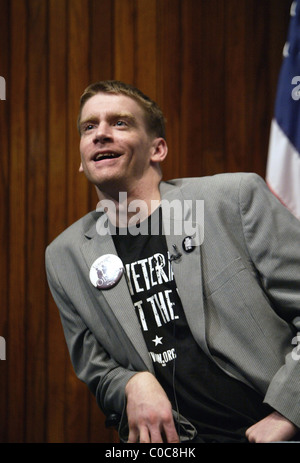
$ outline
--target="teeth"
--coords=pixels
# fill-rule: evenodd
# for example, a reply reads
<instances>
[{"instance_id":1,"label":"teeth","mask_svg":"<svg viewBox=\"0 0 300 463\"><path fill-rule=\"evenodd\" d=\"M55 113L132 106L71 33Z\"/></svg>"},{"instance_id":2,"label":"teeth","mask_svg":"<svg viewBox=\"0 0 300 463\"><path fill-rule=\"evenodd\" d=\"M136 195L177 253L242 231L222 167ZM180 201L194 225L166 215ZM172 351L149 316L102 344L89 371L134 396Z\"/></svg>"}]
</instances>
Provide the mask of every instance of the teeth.
<instances>
[{"instance_id":1,"label":"teeth","mask_svg":"<svg viewBox=\"0 0 300 463\"><path fill-rule=\"evenodd\" d=\"M96 157L95 159L96 161L101 159L104 158L111 158L118 157L118 155L114 153L99 153Z\"/></svg>"}]
</instances>

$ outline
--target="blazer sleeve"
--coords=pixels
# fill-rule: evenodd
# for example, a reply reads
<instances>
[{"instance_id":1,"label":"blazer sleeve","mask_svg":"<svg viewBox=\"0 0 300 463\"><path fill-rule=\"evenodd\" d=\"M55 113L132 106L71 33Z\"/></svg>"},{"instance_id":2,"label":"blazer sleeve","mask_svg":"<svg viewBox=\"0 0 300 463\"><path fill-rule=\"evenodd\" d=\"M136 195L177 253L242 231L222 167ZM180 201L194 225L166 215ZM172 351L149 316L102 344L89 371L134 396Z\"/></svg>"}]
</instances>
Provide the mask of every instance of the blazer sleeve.
<instances>
[{"instance_id":1,"label":"blazer sleeve","mask_svg":"<svg viewBox=\"0 0 300 463\"><path fill-rule=\"evenodd\" d=\"M295 326L295 334L300 320L300 221L293 216L277 199L270 191L264 181L259 177L253 174L243 177L240 188L240 208L246 245L250 256L259 275L263 288L270 300L274 309L279 316ZM296 352L295 337L290 340L290 347L285 358L285 363L274 376L270 384L265 397L265 401L300 427L300 361Z\"/></svg>"},{"instance_id":2,"label":"blazer sleeve","mask_svg":"<svg viewBox=\"0 0 300 463\"><path fill-rule=\"evenodd\" d=\"M48 246L46 253L46 269L49 286L53 297L59 310L61 320L72 364L78 378L84 382L95 396L98 404L105 414L114 413L123 414L125 403L125 386L128 381L136 372L127 369L122 367L108 354L85 324L63 289L51 260L51 253Z\"/></svg>"}]
</instances>

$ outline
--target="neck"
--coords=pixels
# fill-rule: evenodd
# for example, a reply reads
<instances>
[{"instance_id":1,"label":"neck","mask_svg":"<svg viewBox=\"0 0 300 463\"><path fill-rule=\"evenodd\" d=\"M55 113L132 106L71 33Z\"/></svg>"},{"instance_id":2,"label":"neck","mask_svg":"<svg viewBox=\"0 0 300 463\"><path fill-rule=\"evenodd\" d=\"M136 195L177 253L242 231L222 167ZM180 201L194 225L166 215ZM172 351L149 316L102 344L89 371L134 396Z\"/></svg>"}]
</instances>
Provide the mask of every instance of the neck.
<instances>
[{"instance_id":1,"label":"neck","mask_svg":"<svg viewBox=\"0 0 300 463\"><path fill-rule=\"evenodd\" d=\"M134 223L141 222L151 215L160 203L160 196L159 185L153 185L147 188L140 187L135 189L135 191L120 191L116 194L111 195L106 192L101 191L96 187L100 205L104 207L111 223L116 227L127 227L132 219L134 218Z\"/></svg>"}]
</instances>

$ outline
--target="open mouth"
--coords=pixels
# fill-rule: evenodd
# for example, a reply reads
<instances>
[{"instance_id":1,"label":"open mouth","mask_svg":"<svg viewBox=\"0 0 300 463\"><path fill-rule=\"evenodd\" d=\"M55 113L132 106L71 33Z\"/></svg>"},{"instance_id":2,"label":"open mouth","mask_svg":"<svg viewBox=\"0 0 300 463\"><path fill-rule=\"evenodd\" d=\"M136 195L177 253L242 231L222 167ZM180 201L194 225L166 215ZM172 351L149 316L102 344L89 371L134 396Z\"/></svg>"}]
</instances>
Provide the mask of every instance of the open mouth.
<instances>
[{"instance_id":1,"label":"open mouth","mask_svg":"<svg viewBox=\"0 0 300 463\"><path fill-rule=\"evenodd\" d=\"M111 152L106 152L104 153L99 153L95 155L94 160L96 162L107 159L112 159L120 157L121 155L117 153Z\"/></svg>"}]
</instances>

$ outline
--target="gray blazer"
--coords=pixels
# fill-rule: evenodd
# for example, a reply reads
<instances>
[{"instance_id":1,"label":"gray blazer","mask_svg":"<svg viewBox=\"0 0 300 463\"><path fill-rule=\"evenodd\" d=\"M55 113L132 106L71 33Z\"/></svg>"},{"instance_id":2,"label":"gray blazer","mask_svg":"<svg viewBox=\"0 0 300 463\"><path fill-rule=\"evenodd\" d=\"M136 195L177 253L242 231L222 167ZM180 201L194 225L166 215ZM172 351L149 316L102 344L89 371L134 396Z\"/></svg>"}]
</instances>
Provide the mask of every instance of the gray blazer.
<instances>
[{"instance_id":1,"label":"gray blazer","mask_svg":"<svg viewBox=\"0 0 300 463\"><path fill-rule=\"evenodd\" d=\"M190 254L182 251L182 241L186 235L184 226L182 234L174 233L174 221L189 223L193 220L193 210L185 206L183 218L173 217L171 208L162 213L168 248L172 254L174 243L182 253L182 257L173 262L173 271L188 323L195 339L201 347L224 371L261 392L266 402L300 427L300 366L297 353L297 324L300 320L300 224L269 191L262 179L255 174L223 174L210 177L173 180L160 185L162 199L179 201L204 200L204 240ZM113 412L122 413L125 404L124 389L127 382L137 371L154 371L133 306L125 277L112 289L99 291L89 280L90 267L99 256L116 252L111 235L99 235L99 219L104 213L95 210L73 224L49 245L46 251L46 266L49 285L59 310L72 363L78 377L86 383L95 396L100 407L107 414ZM191 223L198 228L200 236L202 224Z\"/></svg>"}]
</instances>

